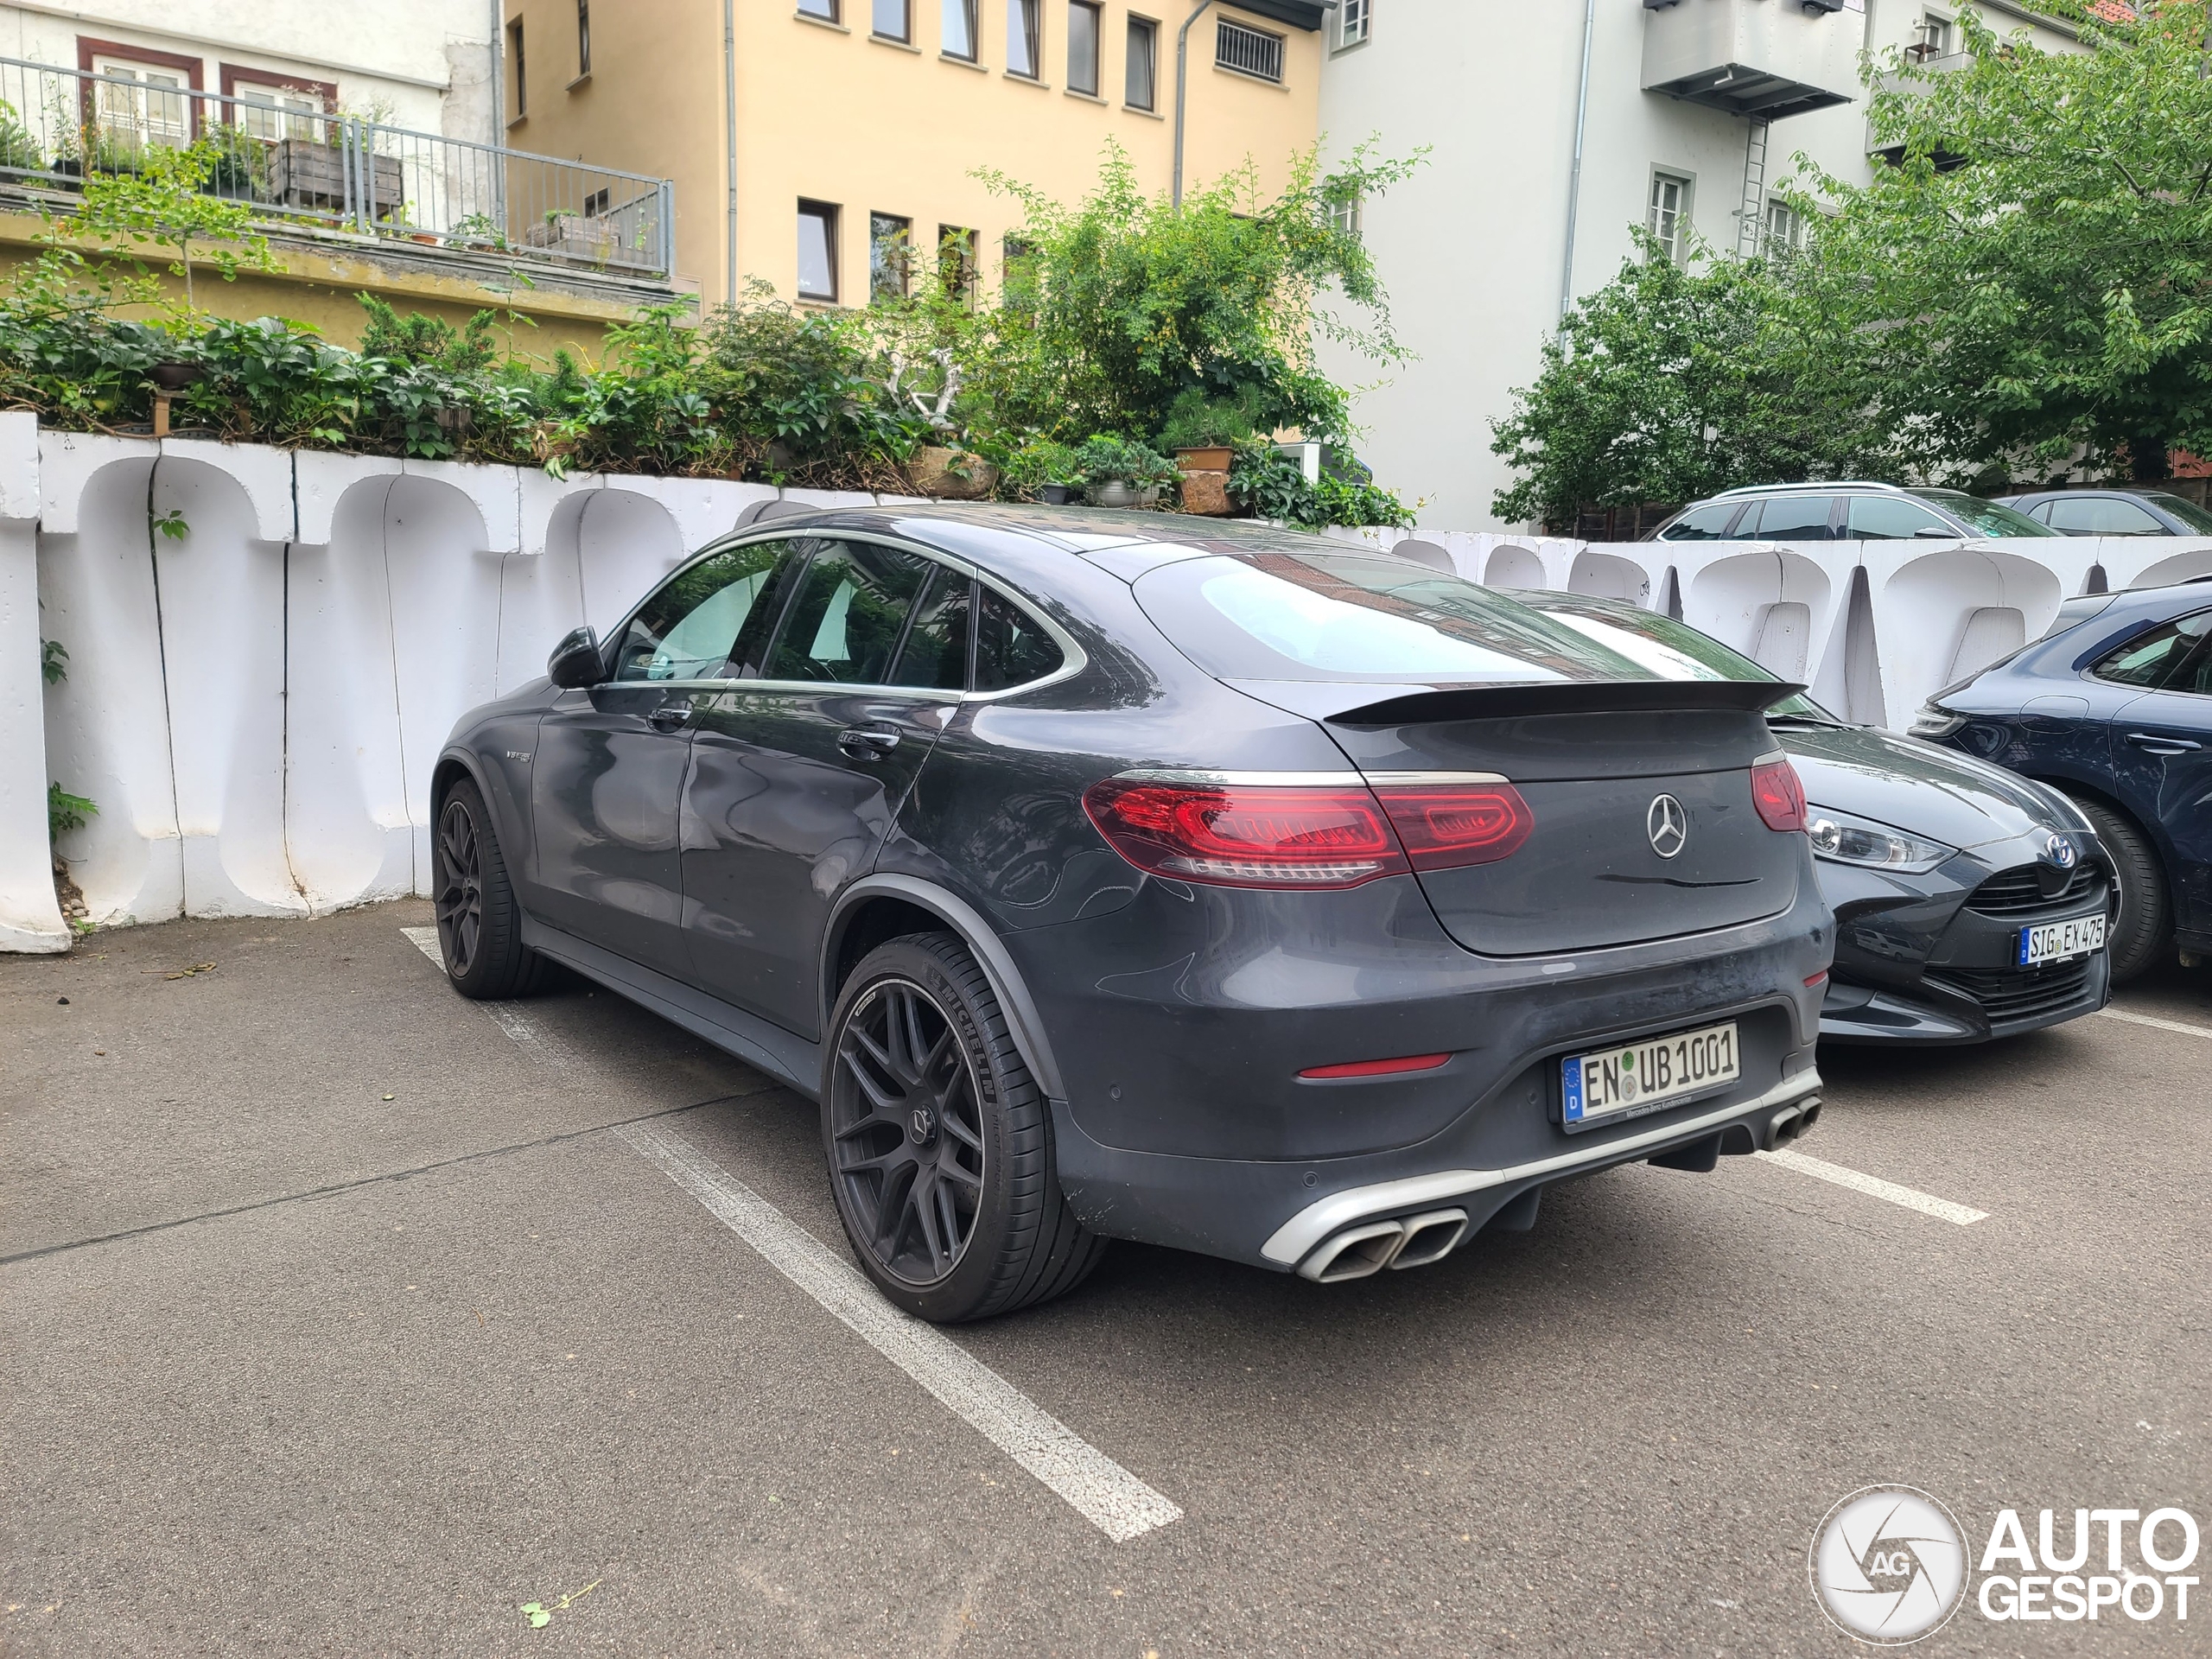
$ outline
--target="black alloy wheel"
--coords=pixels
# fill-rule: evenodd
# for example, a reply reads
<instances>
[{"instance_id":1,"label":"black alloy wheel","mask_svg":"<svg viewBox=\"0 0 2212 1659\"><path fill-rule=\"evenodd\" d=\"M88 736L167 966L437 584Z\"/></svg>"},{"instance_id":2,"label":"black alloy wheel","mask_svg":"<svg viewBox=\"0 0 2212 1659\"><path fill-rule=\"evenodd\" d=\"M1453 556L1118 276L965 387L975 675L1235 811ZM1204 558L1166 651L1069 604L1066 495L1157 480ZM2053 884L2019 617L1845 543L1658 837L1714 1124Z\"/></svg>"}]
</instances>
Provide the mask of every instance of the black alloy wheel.
<instances>
[{"instance_id":1,"label":"black alloy wheel","mask_svg":"<svg viewBox=\"0 0 2212 1659\"><path fill-rule=\"evenodd\" d=\"M483 916L481 859L476 822L457 792L448 797L440 820L435 849L434 906L439 940L448 972L456 978L465 977L478 963L482 940Z\"/></svg>"},{"instance_id":2,"label":"black alloy wheel","mask_svg":"<svg viewBox=\"0 0 2212 1659\"><path fill-rule=\"evenodd\" d=\"M890 1301L920 1317L944 1324L986 1318L1055 1297L1079 1285L1101 1259L1107 1241L1083 1229L1062 1192L1053 1160L1052 1112L1011 1033L990 981L960 938L944 932L898 937L868 952L842 982L825 1044L821 1116L826 1158L839 1216L861 1266Z\"/></svg>"},{"instance_id":3,"label":"black alloy wheel","mask_svg":"<svg viewBox=\"0 0 2212 1659\"><path fill-rule=\"evenodd\" d=\"M887 977L877 981L853 1010L838 1037L832 1128L836 1171L874 1259L890 1275L918 1287L941 1283L957 1267L974 1236L983 1186L986 1158L976 1072L946 1011L924 988L908 979Z\"/></svg>"},{"instance_id":4,"label":"black alloy wheel","mask_svg":"<svg viewBox=\"0 0 2212 1659\"><path fill-rule=\"evenodd\" d=\"M485 799L474 781L465 778L452 784L439 806L432 842L434 913L442 957L454 988L472 998L495 1001L535 991L543 977L545 961L521 942L521 914Z\"/></svg>"},{"instance_id":5,"label":"black alloy wheel","mask_svg":"<svg viewBox=\"0 0 2212 1659\"><path fill-rule=\"evenodd\" d=\"M2116 987L2138 977L2171 955L2173 923L2163 868L2156 848L2133 822L2099 800L2076 797L2074 801L2094 829L2112 860L2114 871L2114 893L2107 943L2112 984Z\"/></svg>"}]
</instances>

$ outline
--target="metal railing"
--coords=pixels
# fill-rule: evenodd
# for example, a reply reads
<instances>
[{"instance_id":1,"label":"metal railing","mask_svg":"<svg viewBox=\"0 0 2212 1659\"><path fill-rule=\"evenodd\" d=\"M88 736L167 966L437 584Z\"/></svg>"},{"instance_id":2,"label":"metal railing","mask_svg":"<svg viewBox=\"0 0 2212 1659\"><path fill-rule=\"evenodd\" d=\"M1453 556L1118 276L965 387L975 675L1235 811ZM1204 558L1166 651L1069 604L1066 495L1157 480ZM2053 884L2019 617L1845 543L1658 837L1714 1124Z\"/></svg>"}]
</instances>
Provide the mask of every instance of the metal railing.
<instances>
[{"instance_id":1,"label":"metal railing","mask_svg":"<svg viewBox=\"0 0 2212 1659\"><path fill-rule=\"evenodd\" d=\"M1284 42L1282 38L1225 19L1217 19L1216 61L1221 67L1272 82L1281 83L1284 71Z\"/></svg>"},{"instance_id":2,"label":"metal railing","mask_svg":"<svg viewBox=\"0 0 2212 1659\"><path fill-rule=\"evenodd\" d=\"M203 191L249 202L265 224L365 236L663 279L672 270L673 203L670 181L386 125L369 118L324 108L308 94L226 96L189 88L176 73L93 73L0 56L0 188L78 192L87 175L136 173L147 149L210 140L218 151Z\"/></svg>"}]
</instances>

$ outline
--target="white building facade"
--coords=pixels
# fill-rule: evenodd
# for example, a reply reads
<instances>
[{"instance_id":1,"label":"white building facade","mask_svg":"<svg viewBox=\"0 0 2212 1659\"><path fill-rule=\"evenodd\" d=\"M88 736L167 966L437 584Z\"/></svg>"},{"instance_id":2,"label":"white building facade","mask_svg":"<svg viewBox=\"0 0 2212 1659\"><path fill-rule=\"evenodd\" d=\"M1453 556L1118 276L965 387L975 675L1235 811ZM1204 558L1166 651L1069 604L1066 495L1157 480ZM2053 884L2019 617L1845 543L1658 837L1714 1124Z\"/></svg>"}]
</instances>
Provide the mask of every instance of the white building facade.
<instances>
[{"instance_id":1,"label":"white building facade","mask_svg":"<svg viewBox=\"0 0 2212 1659\"><path fill-rule=\"evenodd\" d=\"M495 0L76 0L67 5L16 0L0 5L0 57L144 82L155 124L189 91L269 102L276 124L289 112L361 114L397 127L486 144L501 143L493 42L499 37Z\"/></svg>"},{"instance_id":2,"label":"white building facade","mask_svg":"<svg viewBox=\"0 0 2212 1659\"><path fill-rule=\"evenodd\" d=\"M1413 180L1362 207L1361 226L1389 296L1396 332L1420 356L1357 397L1361 457L1420 510L1424 528L1502 530L1490 503L1511 474L1491 449L1492 421L1510 412L1511 391L1535 378L1541 345L1569 300L1606 284L1633 251L1634 226L1682 247L1688 228L1719 251L1758 251L1765 237L1801 237L1804 219L1787 190L1801 154L1837 175L1866 177L1870 165L1860 54L1904 47L1940 64L1961 46L1959 6L1934 0L1580 0L1508 6L1496 0L1339 0L1320 88L1325 156L1377 135L1387 156L1428 150ZM1985 22L2003 35L2022 28L2044 50L2072 45L2070 32L2007 0L1977 0ZM1332 359L1328 365L1353 383L1374 380L1372 365Z\"/></svg>"}]
</instances>

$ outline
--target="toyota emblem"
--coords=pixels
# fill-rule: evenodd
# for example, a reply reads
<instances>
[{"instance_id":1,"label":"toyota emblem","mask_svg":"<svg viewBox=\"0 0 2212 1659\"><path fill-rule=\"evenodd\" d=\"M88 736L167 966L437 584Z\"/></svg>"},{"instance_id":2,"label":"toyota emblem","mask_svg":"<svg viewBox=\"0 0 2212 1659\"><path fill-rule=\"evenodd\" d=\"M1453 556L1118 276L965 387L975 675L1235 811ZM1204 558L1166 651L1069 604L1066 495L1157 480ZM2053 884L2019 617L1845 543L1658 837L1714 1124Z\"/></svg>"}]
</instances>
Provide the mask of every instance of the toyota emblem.
<instances>
[{"instance_id":1,"label":"toyota emblem","mask_svg":"<svg viewBox=\"0 0 2212 1659\"><path fill-rule=\"evenodd\" d=\"M2044 860L2053 868L2062 871L2072 869L2077 862L2079 855L2070 838L2055 833L2048 837L2043 850Z\"/></svg>"},{"instance_id":2,"label":"toyota emblem","mask_svg":"<svg viewBox=\"0 0 2212 1659\"><path fill-rule=\"evenodd\" d=\"M1662 794L1653 798L1647 813L1647 833L1653 849L1662 858L1672 858L1680 854L1687 842L1688 815L1681 802L1670 794Z\"/></svg>"}]
</instances>

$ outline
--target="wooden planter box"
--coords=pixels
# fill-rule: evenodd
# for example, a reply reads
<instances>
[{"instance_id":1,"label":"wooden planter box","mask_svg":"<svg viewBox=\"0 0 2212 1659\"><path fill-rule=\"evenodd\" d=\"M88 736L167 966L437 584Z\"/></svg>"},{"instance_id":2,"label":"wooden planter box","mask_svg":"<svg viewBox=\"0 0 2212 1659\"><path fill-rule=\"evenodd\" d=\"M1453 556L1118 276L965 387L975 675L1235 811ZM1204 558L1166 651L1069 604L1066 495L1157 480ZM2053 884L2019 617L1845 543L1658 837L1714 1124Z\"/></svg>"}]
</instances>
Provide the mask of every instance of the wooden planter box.
<instances>
[{"instance_id":1,"label":"wooden planter box","mask_svg":"<svg viewBox=\"0 0 2212 1659\"><path fill-rule=\"evenodd\" d=\"M346 156L340 147L296 139L281 141L272 145L270 158L270 188L277 200L288 207L343 210L347 203ZM375 218L388 218L398 211L404 201L402 166L399 157L372 154L368 158Z\"/></svg>"}]
</instances>

